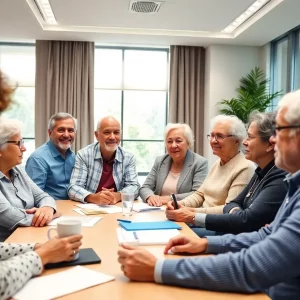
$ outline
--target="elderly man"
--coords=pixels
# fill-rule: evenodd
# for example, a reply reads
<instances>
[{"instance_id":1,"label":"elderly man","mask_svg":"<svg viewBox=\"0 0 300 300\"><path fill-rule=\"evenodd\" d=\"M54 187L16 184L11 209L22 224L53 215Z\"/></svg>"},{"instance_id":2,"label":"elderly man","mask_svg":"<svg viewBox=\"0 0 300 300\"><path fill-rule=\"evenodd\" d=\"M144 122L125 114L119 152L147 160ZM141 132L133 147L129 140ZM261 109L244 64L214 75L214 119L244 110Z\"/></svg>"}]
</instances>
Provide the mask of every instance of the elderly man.
<instances>
[{"instance_id":1,"label":"elderly man","mask_svg":"<svg viewBox=\"0 0 300 300\"><path fill-rule=\"evenodd\" d=\"M138 178L136 170L136 163L134 155L126 151L119 146L121 135L120 123L114 117L105 117L98 122L95 136L98 142L92 144L82 149L77 153L76 160L71 179L68 191L70 199L82 202L88 202L102 205L111 204L115 204L121 200L121 196L120 192L126 192L133 193L137 198L139 187Z\"/></svg>"},{"instance_id":2,"label":"elderly man","mask_svg":"<svg viewBox=\"0 0 300 300\"><path fill-rule=\"evenodd\" d=\"M205 253L224 254L206 257L187 258L176 260L159 260L145 250L125 245L118 251L119 258L124 274L131 279L139 281L155 281L159 283L202 289L218 291L247 292L255 292L264 291L273 299L299 299L300 291L300 255L299 250L300 238L300 128L300 90L286 95L279 104L279 111L277 116L274 136L272 142L276 142L275 151L275 165L291 173L287 177L289 187L287 195L273 222L268 226L262 228L258 231L236 235L229 234L204 238L191 238L180 236L171 239L165 249L165 253L171 252Z\"/></svg>"},{"instance_id":3,"label":"elderly man","mask_svg":"<svg viewBox=\"0 0 300 300\"><path fill-rule=\"evenodd\" d=\"M74 141L77 125L77 120L71 115L67 113L62 112L52 115L49 121L48 127L49 141L38 148L33 152L27 161L26 166L26 171L31 178L42 190L46 192L55 199L68 199L67 189L69 184L72 171L75 161L75 156L71 149L71 146Z\"/></svg>"}]
</instances>

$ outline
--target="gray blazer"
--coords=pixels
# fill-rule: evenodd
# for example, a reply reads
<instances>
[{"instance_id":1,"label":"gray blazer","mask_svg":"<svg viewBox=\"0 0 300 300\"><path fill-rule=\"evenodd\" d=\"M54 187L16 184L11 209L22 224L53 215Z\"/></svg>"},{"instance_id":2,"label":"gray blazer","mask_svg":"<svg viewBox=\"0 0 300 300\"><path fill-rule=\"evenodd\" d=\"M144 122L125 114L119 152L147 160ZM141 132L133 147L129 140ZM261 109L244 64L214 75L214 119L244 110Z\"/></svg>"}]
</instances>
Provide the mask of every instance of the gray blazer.
<instances>
[{"instance_id":1,"label":"gray blazer","mask_svg":"<svg viewBox=\"0 0 300 300\"><path fill-rule=\"evenodd\" d=\"M206 177L208 172L208 165L207 160L203 157L189 150L188 150L185 158L184 165L179 178L177 186L177 192L176 196L178 200L181 200L188 196L198 189ZM156 195L160 195L163 185L167 177L172 164L172 158L167 154L157 157L152 168L139 192L141 198L145 201L150 196L154 194Z\"/></svg>"}]
</instances>

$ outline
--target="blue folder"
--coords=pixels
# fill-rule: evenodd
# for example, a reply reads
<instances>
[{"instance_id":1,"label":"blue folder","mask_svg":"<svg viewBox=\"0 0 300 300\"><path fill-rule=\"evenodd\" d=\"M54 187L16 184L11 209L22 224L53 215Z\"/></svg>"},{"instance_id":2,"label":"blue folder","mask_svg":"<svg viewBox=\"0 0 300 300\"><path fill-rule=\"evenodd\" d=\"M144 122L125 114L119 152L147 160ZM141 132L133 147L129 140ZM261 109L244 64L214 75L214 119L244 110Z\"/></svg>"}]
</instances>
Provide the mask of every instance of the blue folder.
<instances>
[{"instance_id":1,"label":"blue folder","mask_svg":"<svg viewBox=\"0 0 300 300\"><path fill-rule=\"evenodd\" d=\"M148 230L153 230L172 229L182 229L182 227L175 223L176 222L168 221L148 222L130 222L132 223L124 222L120 221L119 224L121 227L128 231Z\"/></svg>"}]
</instances>

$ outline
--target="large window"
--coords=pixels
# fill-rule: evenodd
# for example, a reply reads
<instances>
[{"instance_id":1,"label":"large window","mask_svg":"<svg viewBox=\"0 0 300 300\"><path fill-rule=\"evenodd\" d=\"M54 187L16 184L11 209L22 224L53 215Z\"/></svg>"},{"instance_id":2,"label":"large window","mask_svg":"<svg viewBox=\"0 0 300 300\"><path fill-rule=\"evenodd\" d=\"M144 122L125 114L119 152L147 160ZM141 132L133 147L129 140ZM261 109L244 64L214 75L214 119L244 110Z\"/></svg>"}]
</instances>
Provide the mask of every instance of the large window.
<instances>
[{"instance_id":1,"label":"large window","mask_svg":"<svg viewBox=\"0 0 300 300\"><path fill-rule=\"evenodd\" d=\"M35 82L35 46L26 44L25 45L19 44L0 44L0 67L9 79L12 85L18 86L13 98L14 102L12 106L7 111L3 113L4 116L21 121L23 126L22 131L22 135L24 139L27 150L24 154L23 164L30 154L34 151L35 145L34 137L35 135L34 130L35 122L34 116Z\"/></svg>"},{"instance_id":2,"label":"large window","mask_svg":"<svg viewBox=\"0 0 300 300\"><path fill-rule=\"evenodd\" d=\"M102 48L96 46L95 53L95 74L94 117L95 125L102 116L113 115L121 122L122 128L122 146L127 150L135 154L137 161L137 169L140 176L146 175L150 170L156 156L164 153L163 133L167 121L168 89L168 49L162 49Z\"/></svg>"},{"instance_id":3,"label":"large window","mask_svg":"<svg viewBox=\"0 0 300 300\"><path fill-rule=\"evenodd\" d=\"M298 27L278 38L271 43L271 72L272 92L281 91L285 94L286 93L300 88L300 63L299 59L300 51L300 28ZM276 108L279 99L273 100L273 108Z\"/></svg>"}]
</instances>

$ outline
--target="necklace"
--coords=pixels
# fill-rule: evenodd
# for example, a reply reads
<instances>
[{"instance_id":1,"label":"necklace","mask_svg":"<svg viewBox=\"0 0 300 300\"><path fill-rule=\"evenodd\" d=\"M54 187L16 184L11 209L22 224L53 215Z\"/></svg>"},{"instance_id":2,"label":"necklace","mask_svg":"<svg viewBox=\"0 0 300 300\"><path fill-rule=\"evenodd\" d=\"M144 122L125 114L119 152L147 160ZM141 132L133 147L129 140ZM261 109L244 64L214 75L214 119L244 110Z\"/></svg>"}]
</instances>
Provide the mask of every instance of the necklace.
<instances>
[{"instance_id":1,"label":"necklace","mask_svg":"<svg viewBox=\"0 0 300 300\"><path fill-rule=\"evenodd\" d=\"M275 164L266 174L256 186L255 185L257 181L258 177L258 175L256 178L254 182L250 188L249 191L246 196L247 198L250 197L251 197L251 195L255 193L255 192L262 183L266 178L267 176L270 172L275 166Z\"/></svg>"},{"instance_id":2,"label":"necklace","mask_svg":"<svg viewBox=\"0 0 300 300\"><path fill-rule=\"evenodd\" d=\"M170 171L171 172L169 172L174 179L177 179L180 175L181 172L177 173L174 173Z\"/></svg>"}]
</instances>

